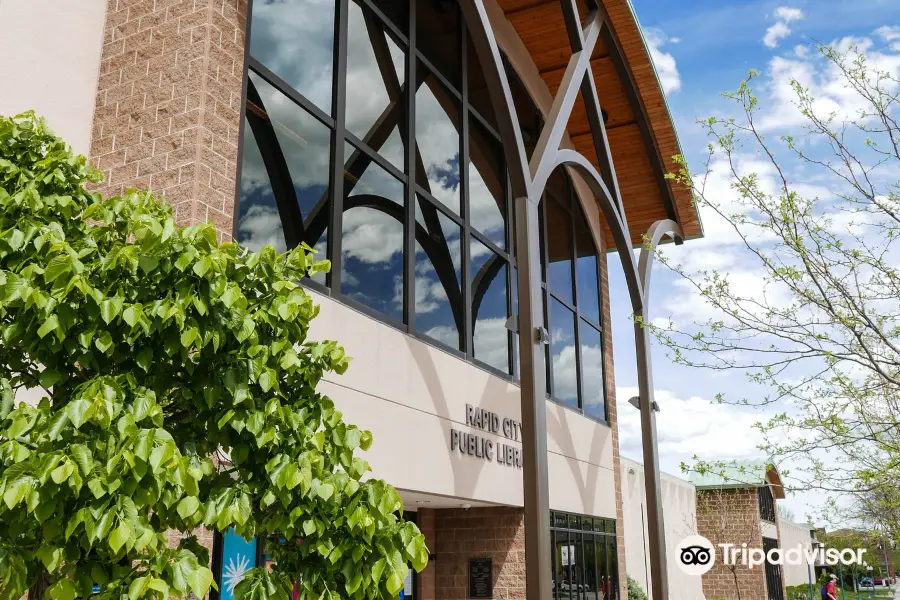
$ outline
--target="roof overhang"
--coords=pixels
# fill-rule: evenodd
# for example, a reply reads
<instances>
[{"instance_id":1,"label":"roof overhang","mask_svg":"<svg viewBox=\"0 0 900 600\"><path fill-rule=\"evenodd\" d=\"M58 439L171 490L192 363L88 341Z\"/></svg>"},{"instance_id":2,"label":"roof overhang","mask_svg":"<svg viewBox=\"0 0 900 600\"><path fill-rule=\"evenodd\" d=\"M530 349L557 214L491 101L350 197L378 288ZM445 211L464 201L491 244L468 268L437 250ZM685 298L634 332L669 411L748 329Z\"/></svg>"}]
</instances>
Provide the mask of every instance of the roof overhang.
<instances>
[{"instance_id":1,"label":"roof overhang","mask_svg":"<svg viewBox=\"0 0 900 600\"><path fill-rule=\"evenodd\" d=\"M637 246L643 244L643 234L658 220L671 219L681 226L685 239L702 237L702 228L690 189L664 176L680 169L674 157L682 153L668 106L637 19L628 0L605 0L593 7L577 0L576 4L583 23L591 10L601 11L605 21L600 40L591 57L591 69L604 115L606 132L627 219L632 243ZM556 94L572 53L561 2L573 0L497 0L499 7L529 55L543 84L551 96ZM594 139L583 99L578 97L567 127L569 144L599 168ZM536 98L535 103L542 111L550 108ZM607 234L608 247L613 247L612 236ZM534 95L534 85L526 85Z\"/></svg>"}]
</instances>

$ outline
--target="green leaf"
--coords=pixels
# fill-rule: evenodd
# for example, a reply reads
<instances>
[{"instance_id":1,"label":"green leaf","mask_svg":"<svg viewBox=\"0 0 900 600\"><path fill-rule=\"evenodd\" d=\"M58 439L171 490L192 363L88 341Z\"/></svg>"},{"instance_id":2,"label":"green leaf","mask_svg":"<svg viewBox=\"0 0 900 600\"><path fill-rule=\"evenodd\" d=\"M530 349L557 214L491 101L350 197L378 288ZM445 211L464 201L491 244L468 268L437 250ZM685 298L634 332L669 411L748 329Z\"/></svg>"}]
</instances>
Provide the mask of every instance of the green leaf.
<instances>
[{"instance_id":1,"label":"green leaf","mask_svg":"<svg viewBox=\"0 0 900 600\"><path fill-rule=\"evenodd\" d=\"M196 513L200 506L200 502L197 497L189 496L182 499L177 506L177 512L184 520Z\"/></svg>"},{"instance_id":2,"label":"green leaf","mask_svg":"<svg viewBox=\"0 0 900 600\"><path fill-rule=\"evenodd\" d=\"M93 470L93 459L90 450L84 444L73 444L70 449L71 454L79 468L84 476L90 475Z\"/></svg>"},{"instance_id":3,"label":"green leaf","mask_svg":"<svg viewBox=\"0 0 900 600\"><path fill-rule=\"evenodd\" d=\"M51 259L44 272L44 279L47 284L51 283L60 277L68 273L72 270L73 263L71 257L64 255L58 255Z\"/></svg>"},{"instance_id":4,"label":"green leaf","mask_svg":"<svg viewBox=\"0 0 900 600\"><path fill-rule=\"evenodd\" d=\"M40 338L44 338L50 333L54 332L59 326L58 319L55 314L49 316L43 323L37 332Z\"/></svg>"},{"instance_id":5,"label":"green leaf","mask_svg":"<svg viewBox=\"0 0 900 600\"><path fill-rule=\"evenodd\" d=\"M189 574L187 579L191 589L198 598L204 598L213 581L213 573L207 567L199 567Z\"/></svg>"},{"instance_id":6,"label":"green leaf","mask_svg":"<svg viewBox=\"0 0 900 600\"><path fill-rule=\"evenodd\" d=\"M139 266L144 273L148 274L155 270L159 264L159 260L155 257L151 256L143 255L139 257Z\"/></svg>"},{"instance_id":7,"label":"green leaf","mask_svg":"<svg viewBox=\"0 0 900 600\"><path fill-rule=\"evenodd\" d=\"M75 584L70 579L62 578L47 590L54 600L75 600L78 594Z\"/></svg>"},{"instance_id":8,"label":"green leaf","mask_svg":"<svg viewBox=\"0 0 900 600\"><path fill-rule=\"evenodd\" d=\"M139 598L144 592L148 585L149 576L143 576L145 577L140 577L133 580L128 589L128 597L132 600Z\"/></svg>"},{"instance_id":9,"label":"green leaf","mask_svg":"<svg viewBox=\"0 0 900 600\"><path fill-rule=\"evenodd\" d=\"M49 572L55 571L59 565L63 557L63 549L45 545L38 550L35 554L41 561Z\"/></svg>"},{"instance_id":10,"label":"green leaf","mask_svg":"<svg viewBox=\"0 0 900 600\"><path fill-rule=\"evenodd\" d=\"M54 369L44 369L39 376L39 381L42 387L49 389L61 379L62 375L60 372Z\"/></svg>"},{"instance_id":11,"label":"green leaf","mask_svg":"<svg viewBox=\"0 0 900 600\"><path fill-rule=\"evenodd\" d=\"M65 460L63 463L51 472L51 478L55 483L60 484L68 480L75 470L74 464L70 460Z\"/></svg>"},{"instance_id":12,"label":"green leaf","mask_svg":"<svg viewBox=\"0 0 900 600\"><path fill-rule=\"evenodd\" d=\"M3 496L4 501L10 510L22 501L31 490L31 486L26 478L21 478L9 484L8 484Z\"/></svg>"},{"instance_id":13,"label":"green leaf","mask_svg":"<svg viewBox=\"0 0 900 600\"><path fill-rule=\"evenodd\" d=\"M67 416L77 430L83 425L93 412L93 404L88 400L83 398L79 398L67 405L65 409Z\"/></svg>"},{"instance_id":14,"label":"green leaf","mask_svg":"<svg viewBox=\"0 0 900 600\"><path fill-rule=\"evenodd\" d=\"M149 372L152 364L153 355L153 351L150 347L145 347L137 354L136 358L136 362L145 372Z\"/></svg>"},{"instance_id":15,"label":"green leaf","mask_svg":"<svg viewBox=\"0 0 900 600\"><path fill-rule=\"evenodd\" d=\"M113 530L109 537L109 544L114 554L118 554L119 550L129 542L133 534L133 530L128 523L122 521L117 528Z\"/></svg>"}]
</instances>

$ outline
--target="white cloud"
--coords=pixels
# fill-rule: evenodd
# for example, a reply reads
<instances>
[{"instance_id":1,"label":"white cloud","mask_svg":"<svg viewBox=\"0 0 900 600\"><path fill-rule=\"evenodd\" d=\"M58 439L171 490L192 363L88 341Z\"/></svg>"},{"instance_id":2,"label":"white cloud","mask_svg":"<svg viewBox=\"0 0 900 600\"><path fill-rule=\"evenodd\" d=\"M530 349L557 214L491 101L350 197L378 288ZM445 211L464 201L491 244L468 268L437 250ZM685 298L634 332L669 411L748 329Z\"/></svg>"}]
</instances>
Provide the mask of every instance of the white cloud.
<instances>
[{"instance_id":1,"label":"white cloud","mask_svg":"<svg viewBox=\"0 0 900 600\"><path fill-rule=\"evenodd\" d=\"M791 33L791 29L788 24L794 21L800 20L804 18L803 12L798 8L786 7L778 7L775 11L776 22L767 29L763 38L763 43L768 47L773 48L777 47L779 40L783 39Z\"/></svg>"},{"instance_id":2,"label":"white cloud","mask_svg":"<svg viewBox=\"0 0 900 600\"><path fill-rule=\"evenodd\" d=\"M788 22L799 20L804 18L804 14L801 9L789 7L778 7L775 11L776 18Z\"/></svg>"},{"instance_id":3,"label":"white cloud","mask_svg":"<svg viewBox=\"0 0 900 600\"><path fill-rule=\"evenodd\" d=\"M794 47L794 55L799 58L804 59L809 56L809 48L806 46L801 44Z\"/></svg>"},{"instance_id":4,"label":"white cloud","mask_svg":"<svg viewBox=\"0 0 900 600\"><path fill-rule=\"evenodd\" d=\"M881 26L874 33L884 41L889 42L892 49L896 51L900 51L900 26Z\"/></svg>"},{"instance_id":5,"label":"white cloud","mask_svg":"<svg viewBox=\"0 0 900 600\"><path fill-rule=\"evenodd\" d=\"M763 441L762 434L753 426L764 414L752 409L714 402L700 396L682 397L668 390L655 390L654 397L661 409L657 416L658 444L662 470L681 476L680 462L691 464L694 454L701 460L720 460L760 458L758 447ZM641 460L641 433L639 412L627 404L627 399L638 395L638 388L617 388L616 396L619 407L618 411L621 454Z\"/></svg>"},{"instance_id":6,"label":"white cloud","mask_svg":"<svg viewBox=\"0 0 900 600\"><path fill-rule=\"evenodd\" d=\"M277 252L283 252L287 249L278 212L274 207L262 205L253 205L247 211L239 224L239 235L243 246L252 251L257 251L268 245L273 246Z\"/></svg>"},{"instance_id":7,"label":"white cloud","mask_svg":"<svg viewBox=\"0 0 900 600\"><path fill-rule=\"evenodd\" d=\"M670 53L663 52L661 48L667 43L678 43L667 37L661 30L653 28L646 28L644 32L650 54L657 71L664 92L668 93L678 91L681 87L681 81L674 56Z\"/></svg>"}]
</instances>

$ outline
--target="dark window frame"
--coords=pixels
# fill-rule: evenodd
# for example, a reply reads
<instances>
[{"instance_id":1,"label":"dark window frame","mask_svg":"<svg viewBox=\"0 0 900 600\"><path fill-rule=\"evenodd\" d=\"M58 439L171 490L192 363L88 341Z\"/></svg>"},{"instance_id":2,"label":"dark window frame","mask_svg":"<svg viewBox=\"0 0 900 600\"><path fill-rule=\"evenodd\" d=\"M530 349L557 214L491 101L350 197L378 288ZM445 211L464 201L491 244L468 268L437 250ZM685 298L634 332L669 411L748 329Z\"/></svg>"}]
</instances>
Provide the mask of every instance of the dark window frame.
<instances>
[{"instance_id":1,"label":"dark window frame","mask_svg":"<svg viewBox=\"0 0 900 600\"><path fill-rule=\"evenodd\" d=\"M776 511L774 497L770 488L768 485L764 485L757 488L760 516L761 520L771 523L776 523Z\"/></svg>"},{"instance_id":2,"label":"dark window frame","mask_svg":"<svg viewBox=\"0 0 900 600\"><path fill-rule=\"evenodd\" d=\"M552 548L551 553L552 577L555 583L553 591L553 600L585 600L585 589L579 589L578 585L583 586L588 579L587 568L593 568L594 580L599 588L602 584L602 576L607 575L613 580L611 600L619 600L618 557L617 551L616 520L551 510L550 523ZM561 589L561 582L556 581L556 569L561 567L556 565L556 542L564 538L566 544L575 548L580 541L582 550L581 555L585 557L584 544L589 541L595 547L593 566L584 564L576 565L577 584L573 591L570 581L569 590L563 593ZM599 563L601 555L599 549L602 545L605 550L602 555L605 560L603 565ZM556 524L557 517L565 521L566 525ZM587 528L587 521L592 523L593 527Z\"/></svg>"},{"instance_id":3,"label":"dark window frame","mask_svg":"<svg viewBox=\"0 0 900 600\"><path fill-rule=\"evenodd\" d=\"M575 330L574 334L576 357L577 406L576 408L556 397L552 360L553 354L549 345L545 355L547 362L546 369L548 380L548 399L555 403L580 413L586 418L608 425L608 398L606 380L606 349L602 339L604 333L602 316L604 301L602 291L602 261L595 243L591 239L596 255L596 278L598 289L598 313L594 318L581 312L578 296L579 284L577 276L578 244L578 221L575 217L576 211L580 211L584 224L588 223L571 179L566 175L566 188L567 202L563 204L551 198L545 192L541 202L541 227L547 228L547 204L553 202L567 214L570 232L571 258L572 303L554 291L549 283L549 246L548 237L544 232L541 236L541 282L547 332L552 332L551 307L551 299L557 301L574 315ZM587 414L584 409L584 365L582 351L580 326L582 321L599 332L601 341L601 365L603 384L603 416Z\"/></svg>"},{"instance_id":4,"label":"dark window frame","mask_svg":"<svg viewBox=\"0 0 900 600\"><path fill-rule=\"evenodd\" d=\"M254 0L249 0L241 114L246 114L249 73L253 71L331 131L329 176L330 214L327 230L327 257L333 262L324 284L304 279L304 285L351 307L374 319L461 358L508 381L518 381L518 334L507 331L507 371L499 369L474 357L474 323L472 319L472 305L470 239L477 239L505 262L507 318L514 316L516 269L513 203L507 165L503 165L504 231L505 248L500 248L471 224L469 189L469 146L470 119L475 119L486 134L502 144L498 130L469 102L469 44L465 19L459 18L457 49L461 67L459 86L453 84L417 47L416 0L410 0L406 33L372 0L335 0L331 115L326 113L250 54ZM346 129L346 87L349 3L354 1L370 12L384 30L405 52L405 81L414 83L418 64L424 65L456 99L460 116L459 157L460 215L456 214L434 198L416 181L415 100L416 86L407 84L405 97L406 139L403 172ZM403 262L403 320L398 321L340 292L342 267L341 238L344 207L343 154L346 143L352 144L368 160L385 169L403 184L405 204ZM462 227L461 291L463 302L463 349L454 348L426 335L415 324L415 204L420 198ZM574 307L551 292L544 280L542 292L546 302L551 295L574 312L578 402L576 407L559 402L552 394L552 355L548 353L548 398L597 422L608 424L608 396L605 357L602 362L604 417L584 413L582 396L583 366L580 332L582 320L601 334L601 350L605 356L603 320L602 262L597 252L597 280L600 315L582 315L578 309L577 254L577 223L571 218L573 254L572 273ZM240 217L240 191L245 129L243 118L239 130L233 233L237 233ZM566 173L570 217L573 209L581 210L571 178ZM539 128L544 121L531 101L535 122ZM549 315L545 315L545 323L550 327Z\"/></svg>"}]
</instances>

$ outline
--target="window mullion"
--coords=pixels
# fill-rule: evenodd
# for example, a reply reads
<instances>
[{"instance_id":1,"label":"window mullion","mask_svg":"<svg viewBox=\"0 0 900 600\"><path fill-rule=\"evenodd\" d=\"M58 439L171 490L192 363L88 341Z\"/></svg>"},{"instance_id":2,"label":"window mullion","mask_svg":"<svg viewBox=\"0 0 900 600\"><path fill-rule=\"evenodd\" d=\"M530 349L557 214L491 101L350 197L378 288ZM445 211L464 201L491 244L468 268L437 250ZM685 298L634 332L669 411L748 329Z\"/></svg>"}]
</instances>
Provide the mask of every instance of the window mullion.
<instances>
[{"instance_id":1,"label":"window mullion","mask_svg":"<svg viewBox=\"0 0 900 600\"><path fill-rule=\"evenodd\" d=\"M581 210L579 201L575 196L574 187L570 181L569 190L569 204L572 209L570 221L570 245L572 258L570 268L572 283L572 295L575 320L574 338L576 358L576 402L579 409L584 413L583 374L584 369L580 336L581 324L578 302L578 289L576 264L578 259L577 248L577 230L575 214L575 210Z\"/></svg>"},{"instance_id":2,"label":"window mullion","mask_svg":"<svg viewBox=\"0 0 900 600\"><path fill-rule=\"evenodd\" d=\"M415 168L417 145L415 125L416 71L417 64L415 48L417 31L416 26L416 0L409 0L409 44L406 62L406 92L405 96L407 123L406 121L405 171L407 175L406 188L404 235L404 311L405 321L410 332L416 332L415 279L415 263L416 245L415 241L416 219L416 201Z\"/></svg>"},{"instance_id":3,"label":"window mullion","mask_svg":"<svg viewBox=\"0 0 900 600\"><path fill-rule=\"evenodd\" d=\"M332 137L331 160L332 167L331 176L332 209L329 227L328 244L328 253L332 267L327 280L333 296L341 296L342 248L343 185L346 89L349 2L352 0L337 0L335 21L337 52L334 58L333 105L333 114L335 125Z\"/></svg>"},{"instance_id":4,"label":"window mullion","mask_svg":"<svg viewBox=\"0 0 900 600\"><path fill-rule=\"evenodd\" d=\"M464 349L468 359L474 358L474 324L472 320L472 310L471 235L470 210L468 177L469 171L469 126L468 105L467 46L464 35L466 23L462 22L457 32L460 40L461 79L462 99L460 110L461 114L460 151L460 163L461 209L463 220L462 267L462 296L464 304L462 312L464 324Z\"/></svg>"}]
</instances>

